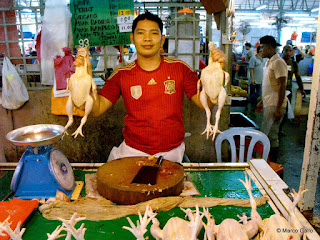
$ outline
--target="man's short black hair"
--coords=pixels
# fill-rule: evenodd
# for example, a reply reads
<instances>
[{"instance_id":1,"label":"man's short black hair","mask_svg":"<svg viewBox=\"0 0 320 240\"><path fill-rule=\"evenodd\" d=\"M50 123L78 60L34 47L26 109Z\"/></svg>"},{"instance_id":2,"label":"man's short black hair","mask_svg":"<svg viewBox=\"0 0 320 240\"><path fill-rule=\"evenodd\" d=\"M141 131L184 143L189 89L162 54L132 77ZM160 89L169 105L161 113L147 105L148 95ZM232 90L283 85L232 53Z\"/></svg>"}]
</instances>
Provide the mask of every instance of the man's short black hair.
<instances>
[{"instance_id":1,"label":"man's short black hair","mask_svg":"<svg viewBox=\"0 0 320 240\"><path fill-rule=\"evenodd\" d=\"M161 19L156 15L153 14L148 11L144 12L146 13L140 15L134 19L132 26L132 32L133 34L135 30L138 22L142 20L148 20L153 21L157 23L162 34L163 30L163 23Z\"/></svg>"},{"instance_id":2,"label":"man's short black hair","mask_svg":"<svg viewBox=\"0 0 320 240\"><path fill-rule=\"evenodd\" d=\"M261 38L260 39L260 44L269 44L274 48L278 47L276 46L281 46L281 44L277 43L274 37L272 36L267 35Z\"/></svg>"},{"instance_id":3,"label":"man's short black hair","mask_svg":"<svg viewBox=\"0 0 320 240\"><path fill-rule=\"evenodd\" d=\"M245 47L246 46L251 48L252 45L249 43L245 43Z\"/></svg>"}]
</instances>

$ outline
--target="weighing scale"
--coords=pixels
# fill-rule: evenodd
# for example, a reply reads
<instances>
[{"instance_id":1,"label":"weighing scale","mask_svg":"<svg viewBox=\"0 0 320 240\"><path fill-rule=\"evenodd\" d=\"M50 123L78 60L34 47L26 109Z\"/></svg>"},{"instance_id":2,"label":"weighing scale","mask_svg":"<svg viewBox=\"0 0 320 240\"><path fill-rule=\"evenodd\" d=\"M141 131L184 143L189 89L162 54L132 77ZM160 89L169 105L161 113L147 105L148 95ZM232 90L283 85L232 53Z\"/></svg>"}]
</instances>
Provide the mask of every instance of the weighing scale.
<instances>
[{"instance_id":1,"label":"weighing scale","mask_svg":"<svg viewBox=\"0 0 320 240\"><path fill-rule=\"evenodd\" d=\"M23 127L9 132L6 136L7 139L17 146L22 146L27 147L27 149L22 156L14 172L10 188L15 194L13 196L21 199L46 198L55 197L57 189L65 193L70 198L75 186L74 174L71 166L67 158L60 150L56 149L49 145L61 139L61 135L64 133L65 129L63 126L51 124L40 124Z\"/></svg>"}]
</instances>

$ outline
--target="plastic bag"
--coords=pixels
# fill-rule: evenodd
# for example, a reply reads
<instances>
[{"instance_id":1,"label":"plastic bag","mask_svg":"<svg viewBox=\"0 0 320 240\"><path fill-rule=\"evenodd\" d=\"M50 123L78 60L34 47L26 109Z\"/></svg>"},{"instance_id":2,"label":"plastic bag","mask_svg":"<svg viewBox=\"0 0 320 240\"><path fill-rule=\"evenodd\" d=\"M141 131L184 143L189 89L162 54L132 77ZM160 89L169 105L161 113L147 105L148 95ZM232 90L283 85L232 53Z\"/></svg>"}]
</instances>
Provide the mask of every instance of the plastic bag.
<instances>
[{"instance_id":1,"label":"plastic bag","mask_svg":"<svg viewBox=\"0 0 320 240\"><path fill-rule=\"evenodd\" d=\"M64 57L58 56L54 59L55 74L56 84L56 90L65 90L67 87L67 78L71 78L70 77L72 73L71 70L70 70L75 59L72 55L71 49L66 47L62 49L64 50L65 55Z\"/></svg>"},{"instance_id":2,"label":"plastic bag","mask_svg":"<svg viewBox=\"0 0 320 240\"><path fill-rule=\"evenodd\" d=\"M29 100L29 98L27 90L24 84L12 63L10 61L8 57L5 57L3 62L2 77L2 106L7 109L17 109L21 107L25 102Z\"/></svg>"},{"instance_id":3,"label":"plastic bag","mask_svg":"<svg viewBox=\"0 0 320 240\"><path fill-rule=\"evenodd\" d=\"M287 113L287 114L288 119L294 119L294 115L292 107L290 101L288 97L291 93L290 91L286 90L286 99L288 108Z\"/></svg>"}]
</instances>

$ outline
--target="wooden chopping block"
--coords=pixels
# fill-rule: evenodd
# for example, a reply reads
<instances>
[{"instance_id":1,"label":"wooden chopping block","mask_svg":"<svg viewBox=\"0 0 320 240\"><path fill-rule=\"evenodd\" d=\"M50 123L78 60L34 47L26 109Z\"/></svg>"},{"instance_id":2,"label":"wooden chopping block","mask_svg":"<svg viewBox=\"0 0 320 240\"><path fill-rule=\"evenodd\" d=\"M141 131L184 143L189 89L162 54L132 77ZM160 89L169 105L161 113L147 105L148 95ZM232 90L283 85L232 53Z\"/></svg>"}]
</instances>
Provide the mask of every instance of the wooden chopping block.
<instances>
[{"instance_id":1,"label":"wooden chopping block","mask_svg":"<svg viewBox=\"0 0 320 240\"><path fill-rule=\"evenodd\" d=\"M183 182L184 178L184 170L182 165L167 160L163 160L160 170L158 174L157 182L155 185L151 185L132 183L131 182L138 171L143 165L153 166L156 162L157 159L150 160L146 157L132 157L130 158L124 158L107 162L98 169L97 174L97 189L99 194L115 203L125 205L130 205L150 200L157 197L176 196L182 192L184 186Z\"/></svg>"}]
</instances>

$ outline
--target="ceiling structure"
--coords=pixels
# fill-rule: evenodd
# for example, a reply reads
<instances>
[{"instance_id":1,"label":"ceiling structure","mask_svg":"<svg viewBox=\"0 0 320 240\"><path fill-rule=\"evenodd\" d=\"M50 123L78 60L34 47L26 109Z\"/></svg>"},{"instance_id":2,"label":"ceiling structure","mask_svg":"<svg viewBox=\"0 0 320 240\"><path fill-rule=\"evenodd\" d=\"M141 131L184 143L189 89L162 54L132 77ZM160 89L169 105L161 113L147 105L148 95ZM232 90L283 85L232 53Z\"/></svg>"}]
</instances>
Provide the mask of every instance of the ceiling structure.
<instances>
[{"instance_id":1,"label":"ceiling structure","mask_svg":"<svg viewBox=\"0 0 320 240\"><path fill-rule=\"evenodd\" d=\"M282 38L287 38L289 33L291 37L292 32L296 31L301 37L302 32L316 32L318 24L319 4L319 0L234 0L235 10L235 26L237 29L241 28L241 24L247 25L251 28L261 28L273 30L272 36L273 34L280 42Z\"/></svg>"},{"instance_id":2,"label":"ceiling structure","mask_svg":"<svg viewBox=\"0 0 320 240\"><path fill-rule=\"evenodd\" d=\"M235 0L235 8L236 16L242 19L254 19L258 18L265 21L270 20L271 23L273 20L287 24L293 26L301 25L306 24L317 24L317 21L319 9L319 0Z\"/></svg>"},{"instance_id":3,"label":"ceiling structure","mask_svg":"<svg viewBox=\"0 0 320 240\"><path fill-rule=\"evenodd\" d=\"M258 17L265 22L272 21L274 22L278 19L285 19L289 25L291 21L292 26L302 20L310 22L304 22L301 24L316 24L317 20L318 14L317 8L319 8L319 0L233 0L236 14L236 18L240 20L247 19L252 19L253 23ZM200 0L135 0L135 2L146 3L148 2L153 3L157 2L163 4L168 4L179 3L179 4L195 2L200 2Z\"/></svg>"},{"instance_id":4,"label":"ceiling structure","mask_svg":"<svg viewBox=\"0 0 320 240\"><path fill-rule=\"evenodd\" d=\"M255 10L260 7L264 7L259 11L264 12L276 13L287 12L312 13L311 12L311 10L319 7L319 0L235 0L235 7L236 11L250 11Z\"/></svg>"},{"instance_id":5,"label":"ceiling structure","mask_svg":"<svg viewBox=\"0 0 320 240\"><path fill-rule=\"evenodd\" d=\"M286 28L292 28L287 31L295 31L299 28L308 28L308 30L313 32L317 29L319 9L319 0L228 0L233 2L235 11L234 26L238 29L243 22L253 28L260 28L273 29L277 31L275 35L279 37L281 29ZM176 6L183 7L185 3L191 4L193 6L201 6L200 0L134 0L136 6L167 6L168 8ZM47 0L15 0L15 5L30 7L43 4ZM170 14L170 11L163 9L163 15ZM207 0L213 2L212 5L217 0Z\"/></svg>"}]
</instances>

